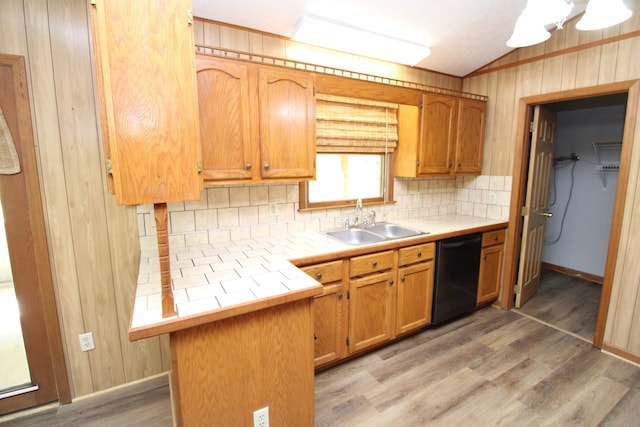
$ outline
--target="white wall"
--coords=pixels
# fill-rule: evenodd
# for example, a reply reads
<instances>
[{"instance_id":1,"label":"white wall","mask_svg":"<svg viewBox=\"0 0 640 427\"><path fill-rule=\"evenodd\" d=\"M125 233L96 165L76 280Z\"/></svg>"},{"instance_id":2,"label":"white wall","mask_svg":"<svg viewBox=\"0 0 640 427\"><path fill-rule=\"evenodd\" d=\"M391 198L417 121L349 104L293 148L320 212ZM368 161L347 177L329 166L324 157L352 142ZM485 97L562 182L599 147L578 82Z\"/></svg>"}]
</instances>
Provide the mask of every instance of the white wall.
<instances>
[{"instance_id":1,"label":"white wall","mask_svg":"<svg viewBox=\"0 0 640 427\"><path fill-rule=\"evenodd\" d=\"M621 139L623 133L625 105L611 106L559 112L556 134L555 157L576 153L580 159L575 165L574 174L574 185L560 240L552 245L544 244L542 261L598 276L604 276L604 272L618 175L617 172L606 174L606 187L604 189L600 173L595 170L596 160L592 140L602 140ZM554 216L547 221L544 240L551 241L559 236L562 217L570 192L572 162L564 162L556 170L556 180L557 196L555 205L550 208ZM620 154L619 150L608 150L604 155L609 162L619 161ZM550 204L553 200L553 190L550 189Z\"/></svg>"}]
</instances>

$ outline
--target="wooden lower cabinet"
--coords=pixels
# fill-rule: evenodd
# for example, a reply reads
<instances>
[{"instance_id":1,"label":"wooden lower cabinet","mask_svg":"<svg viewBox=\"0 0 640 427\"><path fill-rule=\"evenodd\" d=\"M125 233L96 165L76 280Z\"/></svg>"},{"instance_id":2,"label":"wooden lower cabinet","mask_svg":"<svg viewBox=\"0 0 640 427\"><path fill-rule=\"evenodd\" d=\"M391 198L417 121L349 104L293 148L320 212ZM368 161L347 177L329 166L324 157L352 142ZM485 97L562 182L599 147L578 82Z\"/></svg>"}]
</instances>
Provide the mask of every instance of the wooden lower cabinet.
<instances>
[{"instance_id":1,"label":"wooden lower cabinet","mask_svg":"<svg viewBox=\"0 0 640 427\"><path fill-rule=\"evenodd\" d=\"M393 338L393 310L392 305L394 289L394 275L392 271L370 275L350 280L349 287L349 332L348 345L350 353L358 352Z\"/></svg>"},{"instance_id":2,"label":"wooden lower cabinet","mask_svg":"<svg viewBox=\"0 0 640 427\"><path fill-rule=\"evenodd\" d=\"M431 322L432 295L433 291L435 243L426 243L393 250L382 251L340 260L302 267L303 271L323 284L323 293L314 298L314 337L315 341L314 356L316 368L333 364L340 360L426 326Z\"/></svg>"},{"instance_id":3,"label":"wooden lower cabinet","mask_svg":"<svg viewBox=\"0 0 640 427\"><path fill-rule=\"evenodd\" d=\"M427 325L431 322L432 299L433 295L434 267L435 247L434 242L425 244L416 245L399 249L398 264L398 279L396 313L396 334L400 335L410 332Z\"/></svg>"},{"instance_id":4,"label":"wooden lower cabinet","mask_svg":"<svg viewBox=\"0 0 640 427\"><path fill-rule=\"evenodd\" d=\"M487 232L483 234L477 298L477 306L482 305L497 299L499 294L502 275L504 252L504 245L506 230L499 230L491 232Z\"/></svg>"},{"instance_id":5,"label":"wooden lower cabinet","mask_svg":"<svg viewBox=\"0 0 640 427\"><path fill-rule=\"evenodd\" d=\"M313 302L314 332L314 366L317 367L328 364L342 358L346 352L346 343L345 339L346 333L345 322L346 316L342 313L346 307L344 303L343 268L344 262L340 260L305 267L301 269L307 274L323 284L323 293L315 297Z\"/></svg>"}]
</instances>

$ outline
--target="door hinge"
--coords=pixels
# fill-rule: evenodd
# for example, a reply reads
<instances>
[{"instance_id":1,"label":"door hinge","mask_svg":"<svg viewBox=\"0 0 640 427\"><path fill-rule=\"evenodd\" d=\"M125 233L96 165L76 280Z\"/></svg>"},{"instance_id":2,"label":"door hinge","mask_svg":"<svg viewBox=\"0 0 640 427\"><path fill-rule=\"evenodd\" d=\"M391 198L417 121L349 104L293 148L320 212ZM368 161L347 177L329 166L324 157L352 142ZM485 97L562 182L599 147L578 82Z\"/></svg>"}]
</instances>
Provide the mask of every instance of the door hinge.
<instances>
[{"instance_id":1,"label":"door hinge","mask_svg":"<svg viewBox=\"0 0 640 427\"><path fill-rule=\"evenodd\" d=\"M200 158L197 162L197 172L200 173L202 172L203 168L202 164L202 160Z\"/></svg>"},{"instance_id":2,"label":"door hinge","mask_svg":"<svg viewBox=\"0 0 640 427\"><path fill-rule=\"evenodd\" d=\"M350 299L350 290L347 290L347 299Z\"/></svg>"},{"instance_id":3,"label":"door hinge","mask_svg":"<svg viewBox=\"0 0 640 427\"><path fill-rule=\"evenodd\" d=\"M534 121L531 121L530 124L529 128L529 132L532 133L534 130Z\"/></svg>"},{"instance_id":4,"label":"door hinge","mask_svg":"<svg viewBox=\"0 0 640 427\"><path fill-rule=\"evenodd\" d=\"M193 23L193 14L192 9L189 8L187 11L187 23L190 25L194 24Z\"/></svg>"},{"instance_id":5,"label":"door hinge","mask_svg":"<svg viewBox=\"0 0 640 427\"><path fill-rule=\"evenodd\" d=\"M96 6L97 2L97 0L91 0L90 3L92 6Z\"/></svg>"},{"instance_id":6,"label":"door hinge","mask_svg":"<svg viewBox=\"0 0 640 427\"><path fill-rule=\"evenodd\" d=\"M349 346L350 342L349 336L347 336L346 339L346 345Z\"/></svg>"},{"instance_id":7,"label":"door hinge","mask_svg":"<svg viewBox=\"0 0 640 427\"><path fill-rule=\"evenodd\" d=\"M529 207L527 206L523 206L522 209L522 216L526 216L529 215Z\"/></svg>"},{"instance_id":8,"label":"door hinge","mask_svg":"<svg viewBox=\"0 0 640 427\"><path fill-rule=\"evenodd\" d=\"M112 162L111 159L106 159L105 162L106 172L109 174L113 174L112 166Z\"/></svg>"},{"instance_id":9,"label":"door hinge","mask_svg":"<svg viewBox=\"0 0 640 427\"><path fill-rule=\"evenodd\" d=\"M521 286L520 284L516 284L515 286L514 284L514 294L517 294L521 292Z\"/></svg>"}]
</instances>

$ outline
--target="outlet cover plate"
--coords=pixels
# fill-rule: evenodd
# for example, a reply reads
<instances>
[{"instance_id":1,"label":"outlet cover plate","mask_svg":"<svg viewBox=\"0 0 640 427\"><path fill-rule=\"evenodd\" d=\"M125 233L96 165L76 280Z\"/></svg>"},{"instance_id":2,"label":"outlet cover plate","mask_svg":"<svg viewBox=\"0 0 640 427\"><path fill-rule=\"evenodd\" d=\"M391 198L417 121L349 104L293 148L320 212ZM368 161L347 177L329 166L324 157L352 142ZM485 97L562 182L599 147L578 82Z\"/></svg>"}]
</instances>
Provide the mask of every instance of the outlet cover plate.
<instances>
[{"instance_id":1,"label":"outlet cover plate","mask_svg":"<svg viewBox=\"0 0 640 427\"><path fill-rule=\"evenodd\" d=\"M87 351L94 350L95 348L92 331L87 333L79 334L79 338L81 351L85 352Z\"/></svg>"}]
</instances>

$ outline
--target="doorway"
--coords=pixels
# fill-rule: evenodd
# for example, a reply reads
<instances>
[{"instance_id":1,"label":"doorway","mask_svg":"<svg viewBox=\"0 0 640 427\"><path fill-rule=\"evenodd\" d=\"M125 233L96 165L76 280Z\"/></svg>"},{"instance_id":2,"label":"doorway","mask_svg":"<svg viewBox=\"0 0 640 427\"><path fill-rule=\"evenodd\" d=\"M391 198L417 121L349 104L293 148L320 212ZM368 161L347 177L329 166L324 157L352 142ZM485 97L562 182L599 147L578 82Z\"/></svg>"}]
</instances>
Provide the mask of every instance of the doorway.
<instances>
[{"instance_id":1,"label":"doorway","mask_svg":"<svg viewBox=\"0 0 640 427\"><path fill-rule=\"evenodd\" d=\"M18 380L0 392L0 415L53 401L70 402L71 398L64 358L53 285L44 221L44 216L38 176L24 58L20 56L0 54L0 106L6 126L3 130L3 147L13 147L4 151L12 152L20 167L0 175L0 204L2 209L7 251L11 269L11 280L15 294L11 302L19 304L20 324L28 367L28 373L24 372Z\"/></svg>"},{"instance_id":2,"label":"doorway","mask_svg":"<svg viewBox=\"0 0 640 427\"><path fill-rule=\"evenodd\" d=\"M532 120L533 106L563 101L567 101L628 92L627 107L625 119L618 184L615 194L615 200L604 274L595 335L593 343L598 347L602 346L607 315L620 236L631 154L633 147L637 106L640 98L640 83L636 81L622 82L521 98L519 102L517 134L518 138L515 148L513 176L513 187L510 214L510 226L517 230L521 229L523 221L522 212L527 180L527 167L530 147L529 134L529 124ZM509 309L513 307L513 293L518 273L521 239L520 233L509 233L505 261L504 284L500 297L501 308Z\"/></svg>"},{"instance_id":3,"label":"doorway","mask_svg":"<svg viewBox=\"0 0 640 427\"><path fill-rule=\"evenodd\" d=\"M550 173L544 176L548 182L540 183L546 190L543 205L548 217L540 217L544 223L539 269L541 264L539 291L526 296L531 299L516 298L515 304L520 312L564 331L591 342L595 335L595 328L609 240L621 152L627 94L622 93L546 104L540 107L548 110L554 115L555 130L552 148ZM528 174L527 192L536 187ZM516 289L516 297L524 294Z\"/></svg>"}]
</instances>

